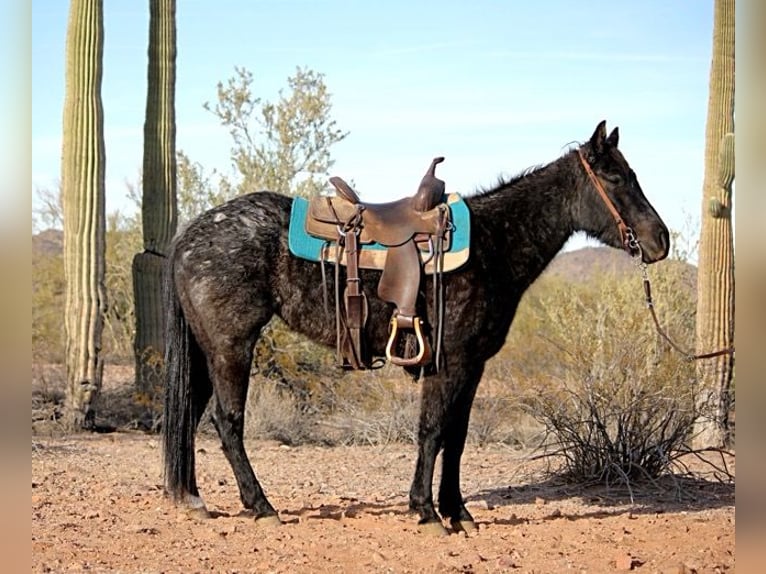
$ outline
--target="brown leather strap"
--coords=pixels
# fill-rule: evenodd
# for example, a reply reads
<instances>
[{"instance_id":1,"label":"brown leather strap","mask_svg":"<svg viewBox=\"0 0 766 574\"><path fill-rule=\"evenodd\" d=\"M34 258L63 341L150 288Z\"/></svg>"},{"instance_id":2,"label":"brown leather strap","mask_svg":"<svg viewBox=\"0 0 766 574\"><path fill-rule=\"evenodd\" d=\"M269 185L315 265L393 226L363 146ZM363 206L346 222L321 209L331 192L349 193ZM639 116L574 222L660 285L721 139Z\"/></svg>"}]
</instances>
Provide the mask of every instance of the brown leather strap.
<instances>
[{"instance_id":1,"label":"brown leather strap","mask_svg":"<svg viewBox=\"0 0 766 574\"><path fill-rule=\"evenodd\" d=\"M650 282L648 278L644 276L643 283L646 300L646 305L649 310L657 331L660 336L675 350L681 354L689 362L697 360L717 357L725 355L733 355L735 351L734 346L716 351L697 354L693 354L686 351L673 341L661 326L657 317L653 301Z\"/></svg>"},{"instance_id":2,"label":"brown leather strap","mask_svg":"<svg viewBox=\"0 0 766 574\"><path fill-rule=\"evenodd\" d=\"M613 217L619 229L624 248L630 253L631 251L629 243L629 239L633 234L632 230L626 225L610 198L609 198L600 181L583 155L579 148L577 152L585 171Z\"/></svg>"},{"instance_id":3,"label":"brown leather strap","mask_svg":"<svg viewBox=\"0 0 766 574\"><path fill-rule=\"evenodd\" d=\"M444 264L444 247L446 235L451 226L449 209L443 209L438 235L435 239L435 262L433 278L433 298L435 323L434 333L436 344L435 367L437 373L440 369L442 344L443 340L444 324L444 310L445 306L444 293L444 285L442 279Z\"/></svg>"},{"instance_id":4,"label":"brown leather strap","mask_svg":"<svg viewBox=\"0 0 766 574\"><path fill-rule=\"evenodd\" d=\"M343 235L343 240L347 265L346 270L346 284L344 295L345 321L343 339L339 352L342 357L340 362L343 366L343 359L347 360L350 366L354 369L366 368L368 364L363 337L363 331L368 315L366 297L360 287L360 280L358 262L359 255L358 234L358 228L352 228ZM341 315L338 307L337 314Z\"/></svg>"}]
</instances>

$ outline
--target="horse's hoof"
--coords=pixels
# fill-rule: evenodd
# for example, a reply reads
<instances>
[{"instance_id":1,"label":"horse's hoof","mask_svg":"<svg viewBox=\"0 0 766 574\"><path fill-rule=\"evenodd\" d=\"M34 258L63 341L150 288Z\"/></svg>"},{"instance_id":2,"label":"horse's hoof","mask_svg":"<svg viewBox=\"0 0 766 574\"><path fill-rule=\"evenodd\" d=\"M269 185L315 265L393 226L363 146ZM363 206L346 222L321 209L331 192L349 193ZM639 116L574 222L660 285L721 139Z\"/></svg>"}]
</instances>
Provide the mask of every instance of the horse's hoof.
<instances>
[{"instance_id":1,"label":"horse's hoof","mask_svg":"<svg viewBox=\"0 0 766 574\"><path fill-rule=\"evenodd\" d=\"M418 524L418 531L426 535L436 537L448 536L449 532L446 529L441 522L430 521L428 522Z\"/></svg>"},{"instance_id":2,"label":"horse's hoof","mask_svg":"<svg viewBox=\"0 0 766 574\"><path fill-rule=\"evenodd\" d=\"M454 520L450 522L452 527L455 532L465 532L466 535L469 536L478 532L478 528L475 522L471 520Z\"/></svg>"},{"instance_id":3,"label":"horse's hoof","mask_svg":"<svg viewBox=\"0 0 766 574\"><path fill-rule=\"evenodd\" d=\"M269 528L274 528L280 526L282 523L278 515L274 514L275 515L268 515L255 518L255 522L258 527Z\"/></svg>"}]
</instances>

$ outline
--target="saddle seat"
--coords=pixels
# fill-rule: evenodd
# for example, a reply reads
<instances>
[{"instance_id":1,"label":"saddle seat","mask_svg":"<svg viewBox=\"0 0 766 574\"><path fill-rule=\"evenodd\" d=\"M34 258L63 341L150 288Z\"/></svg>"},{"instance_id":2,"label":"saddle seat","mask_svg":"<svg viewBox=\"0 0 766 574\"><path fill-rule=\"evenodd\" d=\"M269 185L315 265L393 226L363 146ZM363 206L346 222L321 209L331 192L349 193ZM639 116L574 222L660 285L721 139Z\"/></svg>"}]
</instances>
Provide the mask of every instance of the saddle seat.
<instances>
[{"instance_id":1,"label":"saddle seat","mask_svg":"<svg viewBox=\"0 0 766 574\"><path fill-rule=\"evenodd\" d=\"M348 337L344 337L338 322L338 348L339 362L344 366L363 368L368 362L362 343L361 333L367 318L367 302L359 287L358 261L360 245L374 242L387 247L386 260L377 290L381 299L394 304L396 308L391 318L389 339L386 348L386 356L392 363L403 366L414 366L428 363L432 355L431 346L423 334L423 320L416 315L416 305L424 262L419 251L429 249L427 260L442 253L450 223L450 210L445 200L445 183L435 176L435 167L445 159L437 156L432 162L415 195L387 203L363 203L357 193L342 179L336 176L329 179L339 195L311 198L306 221L306 231L311 235L334 242L346 252L347 270L346 288L344 296ZM412 357L402 357L395 354L398 338L401 331L414 331L417 343L416 351ZM336 318L340 317L339 309L336 309Z\"/></svg>"}]
</instances>

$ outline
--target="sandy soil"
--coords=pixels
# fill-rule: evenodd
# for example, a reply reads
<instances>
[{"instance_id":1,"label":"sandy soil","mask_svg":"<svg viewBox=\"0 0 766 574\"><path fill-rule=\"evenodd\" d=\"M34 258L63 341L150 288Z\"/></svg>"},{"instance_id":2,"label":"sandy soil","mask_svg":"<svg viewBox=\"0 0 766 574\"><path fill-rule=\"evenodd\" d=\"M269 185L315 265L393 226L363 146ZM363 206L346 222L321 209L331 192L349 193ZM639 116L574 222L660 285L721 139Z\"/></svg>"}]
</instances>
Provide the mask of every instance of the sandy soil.
<instances>
[{"instance_id":1,"label":"sandy soil","mask_svg":"<svg viewBox=\"0 0 766 574\"><path fill-rule=\"evenodd\" d=\"M198 481L214 519L199 521L177 511L162 495L159 437L135 431L50 438L32 437L32 572L41 572L451 572L573 572L718 573L735 571L735 531L734 488L707 477L676 479L635 491L633 504L627 490L565 486L545 477L542 461L530 462L526 453L499 446L485 447L467 446L463 466L463 491L480 531L468 537L461 533L439 538L418 532L416 517L407 512L407 494L414 466L415 448L410 445L378 447L289 447L267 442L247 443L257 474L284 524L275 528L260 528L242 509L232 473L214 437L201 437L198 443Z\"/></svg>"}]
</instances>

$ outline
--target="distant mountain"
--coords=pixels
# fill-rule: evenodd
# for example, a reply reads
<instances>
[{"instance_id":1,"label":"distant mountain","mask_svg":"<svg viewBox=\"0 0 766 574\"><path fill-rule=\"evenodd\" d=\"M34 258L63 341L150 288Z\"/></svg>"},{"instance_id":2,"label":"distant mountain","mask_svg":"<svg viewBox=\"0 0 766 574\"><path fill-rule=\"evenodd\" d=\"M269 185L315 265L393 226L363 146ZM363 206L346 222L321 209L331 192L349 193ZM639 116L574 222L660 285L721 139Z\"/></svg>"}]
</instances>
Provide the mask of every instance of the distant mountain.
<instances>
[{"instance_id":1,"label":"distant mountain","mask_svg":"<svg viewBox=\"0 0 766 574\"><path fill-rule=\"evenodd\" d=\"M63 251L63 231L54 229L49 229L32 235L32 249L33 257L40 255L60 255Z\"/></svg>"},{"instance_id":2,"label":"distant mountain","mask_svg":"<svg viewBox=\"0 0 766 574\"><path fill-rule=\"evenodd\" d=\"M619 276L639 273L636 267L636 262L626 252L608 247L585 247L577 250L564 252L556 256L543 273L544 276L561 278L565 280L580 283L587 282L604 274L615 274ZM697 269L694 265L676 260L665 260L655 265L649 266L650 277L655 274L671 267L680 267L686 282L691 289L696 289L696 281Z\"/></svg>"}]
</instances>

